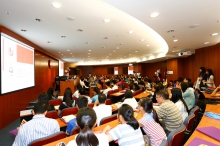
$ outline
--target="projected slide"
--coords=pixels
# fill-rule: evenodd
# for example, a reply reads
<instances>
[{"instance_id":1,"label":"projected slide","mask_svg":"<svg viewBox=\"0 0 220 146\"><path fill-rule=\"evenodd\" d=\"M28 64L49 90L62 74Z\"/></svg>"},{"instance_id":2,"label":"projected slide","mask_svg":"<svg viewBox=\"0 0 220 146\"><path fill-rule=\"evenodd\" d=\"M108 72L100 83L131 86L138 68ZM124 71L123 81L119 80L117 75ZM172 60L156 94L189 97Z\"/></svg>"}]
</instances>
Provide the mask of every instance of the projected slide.
<instances>
[{"instance_id":1,"label":"projected slide","mask_svg":"<svg viewBox=\"0 0 220 146\"><path fill-rule=\"evenodd\" d=\"M133 66L129 66L128 69L128 74L133 74Z\"/></svg>"},{"instance_id":2,"label":"projected slide","mask_svg":"<svg viewBox=\"0 0 220 146\"><path fill-rule=\"evenodd\" d=\"M4 34L1 34L1 94L2 94L22 89L34 86L35 85L34 66L34 48L28 46Z\"/></svg>"},{"instance_id":3,"label":"projected slide","mask_svg":"<svg viewBox=\"0 0 220 146\"><path fill-rule=\"evenodd\" d=\"M63 62L59 60L59 76L63 76L64 74L64 63Z\"/></svg>"}]
</instances>

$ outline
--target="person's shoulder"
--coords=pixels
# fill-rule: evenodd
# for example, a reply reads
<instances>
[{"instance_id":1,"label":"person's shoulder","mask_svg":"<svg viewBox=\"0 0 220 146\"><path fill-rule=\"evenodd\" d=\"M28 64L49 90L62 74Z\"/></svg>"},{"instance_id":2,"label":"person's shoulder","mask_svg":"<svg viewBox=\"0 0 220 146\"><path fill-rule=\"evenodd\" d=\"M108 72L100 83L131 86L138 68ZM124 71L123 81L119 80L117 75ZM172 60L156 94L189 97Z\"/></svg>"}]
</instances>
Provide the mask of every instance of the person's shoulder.
<instances>
[{"instance_id":1,"label":"person's shoulder","mask_svg":"<svg viewBox=\"0 0 220 146\"><path fill-rule=\"evenodd\" d=\"M65 146L77 146L76 141L74 140L73 140L69 141L69 143Z\"/></svg>"}]
</instances>

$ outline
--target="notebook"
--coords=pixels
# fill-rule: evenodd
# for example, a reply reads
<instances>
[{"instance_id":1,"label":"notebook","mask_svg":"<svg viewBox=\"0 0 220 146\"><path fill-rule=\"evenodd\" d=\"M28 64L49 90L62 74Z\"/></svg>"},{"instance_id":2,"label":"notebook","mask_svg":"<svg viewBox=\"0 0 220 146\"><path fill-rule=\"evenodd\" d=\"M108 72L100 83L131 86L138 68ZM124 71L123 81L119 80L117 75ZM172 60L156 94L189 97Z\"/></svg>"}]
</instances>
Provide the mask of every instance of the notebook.
<instances>
[{"instance_id":1,"label":"notebook","mask_svg":"<svg viewBox=\"0 0 220 146\"><path fill-rule=\"evenodd\" d=\"M71 120L75 118L77 118L73 115L67 115L69 116L64 116L60 119L63 121L66 123L67 123Z\"/></svg>"},{"instance_id":2,"label":"notebook","mask_svg":"<svg viewBox=\"0 0 220 146\"><path fill-rule=\"evenodd\" d=\"M190 146L219 146L217 145L202 139L195 137L197 138L195 138L187 145Z\"/></svg>"},{"instance_id":3,"label":"notebook","mask_svg":"<svg viewBox=\"0 0 220 146\"><path fill-rule=\"evenodd\" d=\"M197 128L197 130L215 139L219 141L220 141L220 129L217 128L212 126L207 127Z\"/></svg>"}]
</instances>

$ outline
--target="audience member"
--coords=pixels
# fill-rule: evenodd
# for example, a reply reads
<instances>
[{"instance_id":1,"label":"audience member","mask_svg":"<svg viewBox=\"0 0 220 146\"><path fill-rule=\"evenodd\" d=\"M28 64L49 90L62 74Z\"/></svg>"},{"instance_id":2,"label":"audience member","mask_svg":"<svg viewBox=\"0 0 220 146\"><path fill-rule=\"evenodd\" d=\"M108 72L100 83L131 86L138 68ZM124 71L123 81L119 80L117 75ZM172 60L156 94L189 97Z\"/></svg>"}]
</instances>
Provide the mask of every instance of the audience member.
<instances>
[{"instance_id":1,"label":"audience member","mask_svg":"<svg viewBox=\"0 0 220 146\"><path fill-rule=\"evenodd\" d=\"M100 89L97 87L95 87L93 91L92 103L95 103L98 98L98 97L100 93Z\"/></svg>"},{"instance_id":2,"label":"audience member","mask_svg":"<svg viewBox=\"0 0 220 146\"><path fill-rule=\"evenodd\" d=\"M208 86L206 87L215 88L214 77L214 75L211 69L208 69L206 70L207 80L202 82Z\"/></svg>"},{"instance_id":3,"label":"audience member","mask_svg":"<svg viewBox=\"0 0 220 146\"><path fill-rule=\"evenodd\" d=\"M125 97L123 98L125 98L122 104L126 104L130 105L133 109L136 109L138 105L137 101L136 100L133 96L133 94L130 90L126 90L125 95Z\"/></svg>"},{"instance_id":4,"label":"audience member","mask_svg":"<svg viewBox=\"0 0 220 146\"><path fill-rule=\"evenodd\" d=\"M84 96L88 99L88 103L89 105L92 101L91 99L87 94L86 96L86 92L85 88L81 88L80 90L79 88L79 96Z\"/></svg>"},{"instance_id":5,"label":"audience member","mask_svg":"<svg viewBox=\"0 0 220 146\"><path fill-rule=\"evenodd\" d=\"M182 96L188 107L189 112L195 105L195 95L191 89L189 87L188 89L188 84L184 82L181 83Z\"/></svg>"},{"instance_id":6,"label":"audience member","mask_svg":"<svg viewBox=\"0 0 220 146\"><path fill-rule=\"evenodd\" d=\"M110 82L108 82L110 81L106 82L106 85L107 89L103 90L103 94L105 94L107 98L108 94L108 91L112 90L110 86Z\"/></svg>"},{"instance_id":7,"label":"audience member","mask_svg":"<svg viewBox=\"0 0 220 146\"><path fill-rule=\"evenodd\" d=\"M49 103L49 98L47 93L43 92L39 94L38 98L38 102L43 102L47 103L47 111L51 111L55 110L54 105L50 104Z\"/></svg>"},{"instance_id":8,"label":"audience member","mask_svg":"<svg viewBox=\"0 0 220 146\"><path fill-rule=\"evenodd\" d=\"M114 90L118 89L118 86L115 84L117 84L116 80L112 80L113 85L112 90Z\"/></svg>"},{"instance_id":9,"label":"audience member","mask_svg":"<svg viewBox=\"0 0 220 146\"><path fill-rule=\"evenodd\" d=\"M74 97L78 98L79 96L79 91L82 87L79 83L78 85L77 83L76 88L77 89L72 96L73 97Z\"/></svg>"}]
</instances>

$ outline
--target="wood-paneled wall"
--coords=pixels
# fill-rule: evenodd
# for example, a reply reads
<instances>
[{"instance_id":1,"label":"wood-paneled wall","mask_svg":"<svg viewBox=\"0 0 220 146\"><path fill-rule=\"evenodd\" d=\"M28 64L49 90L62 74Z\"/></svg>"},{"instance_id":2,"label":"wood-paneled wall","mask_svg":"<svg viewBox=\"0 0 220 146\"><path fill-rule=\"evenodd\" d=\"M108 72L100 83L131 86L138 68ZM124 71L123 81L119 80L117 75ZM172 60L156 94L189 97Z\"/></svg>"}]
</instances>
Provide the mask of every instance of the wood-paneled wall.
<instances>
[{"instance_id":1,"label":"wood-paneled wall","mask_svg":"<svg viewBox=\"0 0 220 146\"><path fill-rule=\"evenodd\" d=\"M55 85L54 82L55 75L58 74L58 60L54 58L54 56L45 51L41 48L25 39L11 31L6 28L0 26L0 30L6 34L10 35L18 40L23 42L35 48L35 87L25 89L17 91L2 95L0 95L0 129L4 128L7 125L13 121L20 117L20 110L24 110L29 104L30 101L32 101L37 98L40 92L44 91L46 92L49 87L53 87ZM52 64L52 69L48 69L48 60L51 60ZM49 56L51 55L52 57Z\"/></svg>"}]
</instances>

